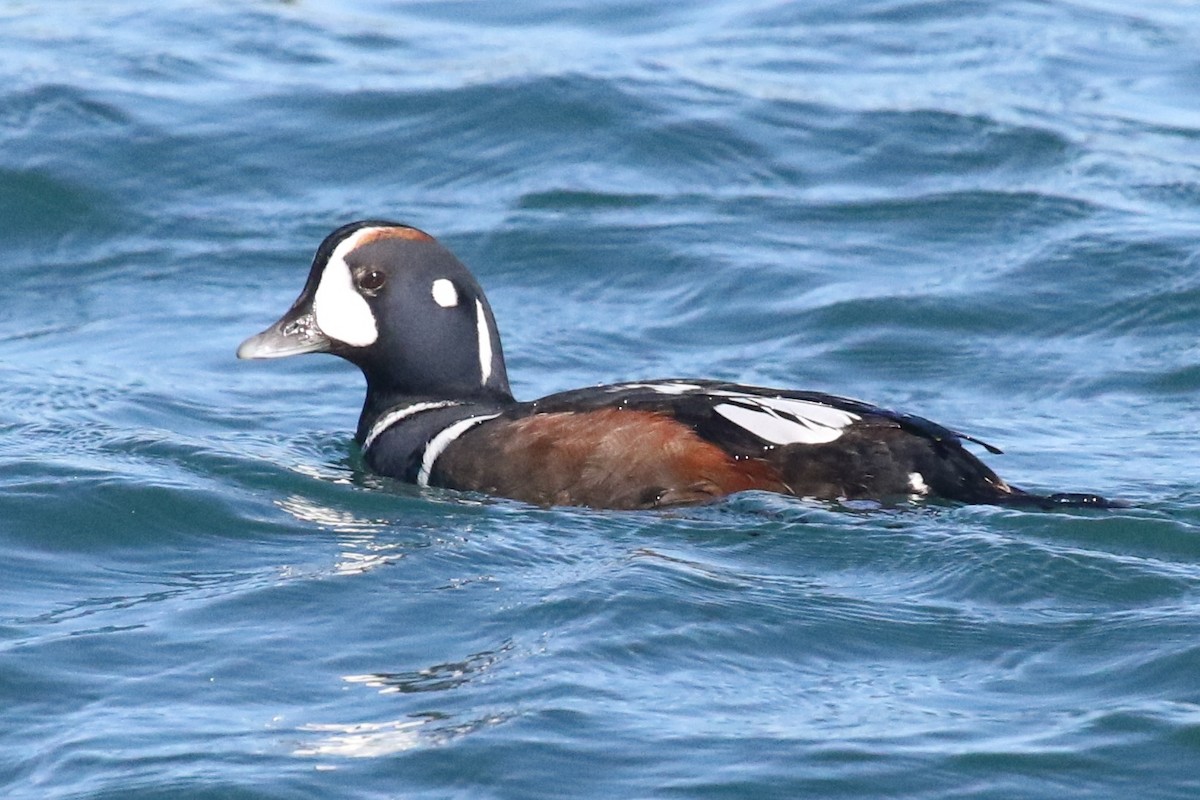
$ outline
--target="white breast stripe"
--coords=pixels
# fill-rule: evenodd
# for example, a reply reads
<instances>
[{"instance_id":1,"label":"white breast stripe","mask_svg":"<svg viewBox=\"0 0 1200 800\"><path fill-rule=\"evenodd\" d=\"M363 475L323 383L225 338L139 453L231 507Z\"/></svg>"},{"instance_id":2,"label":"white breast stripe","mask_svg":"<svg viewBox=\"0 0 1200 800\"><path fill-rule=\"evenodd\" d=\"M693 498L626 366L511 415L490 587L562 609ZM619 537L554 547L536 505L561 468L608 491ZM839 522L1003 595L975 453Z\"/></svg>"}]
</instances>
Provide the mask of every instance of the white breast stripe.
<instances>
[{"instance_id":1,"label":"white breast stripe","mask_svg":"<svg viewBox=\"0 0 1200 800\"><path fill-rule=\"evenodd\" d=\"M454 401L437 401L435 402L423 402L391 410L380 416L370 430L365 439L361 449L365 452L384 431L401 420L421 412L446 407L460 405L462 404Z\"/></svg>"},{"instance_id":2,"label":"white breast stripe","mask_svg":"<svg viewBox=\"0 0 1200 800\"><path fill-rule=\"evenodd\" d=\"M449 426L441 431L426 445L417 478L417 484L422 487L428 487L431 472L436 460L453 441L472 427L483 422L499 416L498 414L482 415L461 420Z\"/></svg>"},{"instance_id":3,"label":"white breast stripe","mask_svg":"<svg viewBox=\"0 0 1200 800\"><path fill-rule=\"evenodd\" d=\"M486 384L490 377L492 364L492 351L490 331L485 310L480 300L476 299L476 305L478 345L481 371L481 384Z\"/></svg>"},{"instance_id":4,"label":"white breast stripe","mask_svg":"<svg viewBox=\"0 0 1200 800\"><path fill-rule=\"evenodd\" d=\"M766 397L714 390L713 395L730 397L734 402L717 404L714 409L717 413L762 439L779 445L794 444L821 444L834 441L841 436L845 427L860 419L858 415L820 404L791 398Z\"/></svg>"}]
</instances>

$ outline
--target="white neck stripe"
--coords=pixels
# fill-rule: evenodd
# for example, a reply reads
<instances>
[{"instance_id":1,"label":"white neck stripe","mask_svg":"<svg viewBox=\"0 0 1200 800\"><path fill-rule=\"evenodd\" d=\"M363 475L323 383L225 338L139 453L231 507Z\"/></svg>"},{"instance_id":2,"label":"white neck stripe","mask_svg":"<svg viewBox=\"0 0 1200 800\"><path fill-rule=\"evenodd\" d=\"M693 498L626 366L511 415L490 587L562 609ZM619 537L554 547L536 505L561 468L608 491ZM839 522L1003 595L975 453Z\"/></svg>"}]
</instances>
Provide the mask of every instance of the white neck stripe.
<instances>
[{"instance_id":1,"label":"white neck stripe","mask_svg":"<svg viewBox=\"0 0 1200 800\"><path fill-rule=\"evenodd\" d=\"M421 412L442 408L461 405L461 403L454 401L436 401L434 402L423 402L394 409L380 416L370 430L363 442L362 449L364 453L384 431L401 420Z\"/></svg>"},{"instance_id":2,"label":"white neck stripe","mask_svg":"<svg viewBox=\"0 0 1200 800\"><path fill-rule=\"evenodd\" d=\"M492 358L491 336L486 314L481 301L477 299L476 304L478 345L481 371L481 384L486 384L491 376Z\"/></svg>"},{"instance_id":3,"label":"white neck stripe","mask_svg":"<svg viewBox=\"0 0 1200 800\"><path fill-rule=\"evenodd\" d=\"M480 423L498 417L498 413L467 418L454 423L441 431L426 445L417 478L417 484L422 487L428 487L430 475L436 460L453 441L472 427Z\"/></svg>"}]
</instances>

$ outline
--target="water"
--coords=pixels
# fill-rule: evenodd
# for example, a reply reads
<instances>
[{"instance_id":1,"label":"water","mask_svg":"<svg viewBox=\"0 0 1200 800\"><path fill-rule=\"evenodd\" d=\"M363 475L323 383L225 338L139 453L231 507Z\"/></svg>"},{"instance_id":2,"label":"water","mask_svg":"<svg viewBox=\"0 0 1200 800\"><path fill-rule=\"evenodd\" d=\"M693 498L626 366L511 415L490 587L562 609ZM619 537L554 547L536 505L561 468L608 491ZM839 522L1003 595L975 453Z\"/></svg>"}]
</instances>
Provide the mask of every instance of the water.
<instances>
[{"instance_id":1,"label":"water","mask_svg":"<svg viewBox=\"0 0 1200 800\"><path fill-rule=\"evenodd\" d=\"M9 798L852 798L1192 798L1200 791L1200 491L1196 488L1200 309L1200 18L1186 2L654 3L98 3L42 4L0 1L0 275L0 794ZM327 356L253 365L234 361L237 342L275 319L300 290L314 246L333 226L360 216L395 217L432 231L474 268L494 304L518 397L614 380L691 375L838 392L914 411L1004 446L990 464L1030 490L1091 490L1133 501L1130 510L1054 514L938 505L881 509L754 495L660 515L543 509L402 487L362 473L350 438L363 390L357 372Z\"/></svg>"}]
</instances>

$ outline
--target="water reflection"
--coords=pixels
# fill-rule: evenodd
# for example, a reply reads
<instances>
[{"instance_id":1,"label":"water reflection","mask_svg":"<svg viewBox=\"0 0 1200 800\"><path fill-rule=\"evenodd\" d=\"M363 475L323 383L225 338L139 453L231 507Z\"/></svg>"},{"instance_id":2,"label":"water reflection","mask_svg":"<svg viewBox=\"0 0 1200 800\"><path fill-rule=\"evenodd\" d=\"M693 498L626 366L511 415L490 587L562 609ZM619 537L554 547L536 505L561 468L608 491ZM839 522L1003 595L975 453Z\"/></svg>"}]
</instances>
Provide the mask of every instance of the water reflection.
<instances>
[{"instance_id":1,"label":"water reflection","mask_svg":"<svg viewBox=\"0 0 1200 800\"><path fill-rule=\"evenodd\" d=\"M500 648L472 654L462 661L442 663L412 671L389 673L376 673L344 676L345 682L361 684L378 689L381 694L439 691L455 688L490 669L513 649L513 643L507 640Z\"/></svg>"},{"instance_id":2,"label":"water reflection","mask_svg":"<svg viewBox=\"0 0 1200 800\"><path fill-rule=\"evenodd\" d=\"M423 713L400 719L377 722L339 723L308 723L296 729L302 733L320 734L316 739L295 749L292 755L306 757L318 757L365 758L387 756L421 747L442 745L450 740L505 721L512 716L507 714L490 714L462 722L455 722L453 716L437 713ZM321 765L325 769L336 769L334 765Z\"/></svg>"},{"instance_id":3,"label":"water reflection","mask_svg":"<svg viewBox=\"0 0 1200 800\"><path fill-rule=\"evenodd\" d=\"M385 756L414 748L421 742L417 731L432 720L419 719L402 719L376 723L326 724L311 723L300 726L299 731L325 734L310 744L297 748L292 754L299 756L333 756L356 758Z\"/></svg>"},{"instance_id":4,"label":"water reflection","mask_svg":"<svg viewBox=\"0 0 1200 800\"><path fill-rule=\"evenodd\" d=\"M274 502L283 510L299 520L314 523L322 527L336 532L349 533L372 532L383 529L387 523L385 520L364 519L344 510L334 509L317 503L308 498L293 494Z\"/></svg>"},{"instance_id":5,"label":"water reflection","mask_svg":"<svg viewBox=\"0 0 1200 800\"><path fill-rule=\"evenodd\" d=\"M295 518L344 535L339 538L343 548L334 565L334 573L339 575L358 574L392 563L403 557L400 543L380 541L374 535L387 527L388 521L380 519L365 519L347 511L326 507L300 495L291 495L275 502L279 507Z\"/></svg>"}]
</instances>

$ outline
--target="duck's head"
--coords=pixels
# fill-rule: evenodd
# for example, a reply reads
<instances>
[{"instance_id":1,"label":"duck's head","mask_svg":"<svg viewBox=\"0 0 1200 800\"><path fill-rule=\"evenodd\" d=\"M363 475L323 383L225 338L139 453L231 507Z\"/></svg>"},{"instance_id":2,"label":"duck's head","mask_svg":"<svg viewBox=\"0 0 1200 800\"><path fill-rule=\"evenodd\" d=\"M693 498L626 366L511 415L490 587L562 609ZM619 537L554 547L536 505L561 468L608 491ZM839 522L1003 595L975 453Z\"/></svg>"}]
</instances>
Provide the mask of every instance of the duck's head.
<instances>
[{"instance_id":1,"label":"duck's head","mask_svg":"<svg viewBox=\"0 0 1200 800\"><path fill-rule=\"evenodd\" d=\"M299 297L278 322L239 345L238 358L276 358L314 352L330 352L355 364L365 373L370 391L391 394L464 398L480 396L511 398L500 341L490 306L478 283L463 264L431 236L415 228L387 221L365 220L344 225L326 237L317 250L308 279Z\"/></svg>"}]
</instances>

